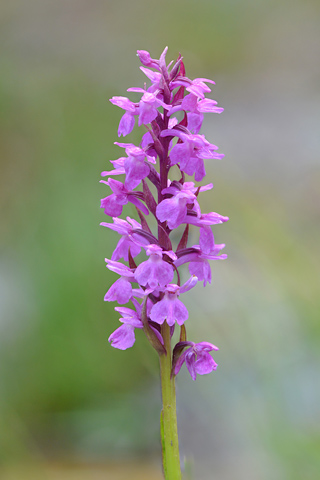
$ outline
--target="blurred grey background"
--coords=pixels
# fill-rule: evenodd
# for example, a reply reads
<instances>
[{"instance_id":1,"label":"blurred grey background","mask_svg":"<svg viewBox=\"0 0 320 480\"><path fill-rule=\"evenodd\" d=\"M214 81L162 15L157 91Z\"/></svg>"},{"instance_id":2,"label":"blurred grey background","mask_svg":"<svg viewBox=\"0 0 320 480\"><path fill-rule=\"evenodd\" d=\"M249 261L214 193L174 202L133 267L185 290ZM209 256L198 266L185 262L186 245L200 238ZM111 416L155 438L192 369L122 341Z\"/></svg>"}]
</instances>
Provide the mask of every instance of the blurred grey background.
<instances>
[{"instance_id":1,"label":"blurred grey background","mask_svg":"<svg viewBox=\"0 0 320 480\"><path fill-rule=\"evenodd\" d=\"M161 479L159 432L160 395L157 358L141 334L132 350L121 352L111 348L106 340L119 323L112 306L103 302L103 296L115 278L105 267L104 258L110 256L118 236L98 226L105 218L98 201L108 192L99 182L100 175L120 153L114 143L121 111L107 101L112 95L124 95L129 86L143 86L144 79L135 50L146 49L156 59L167 44L169 61L183 54L188 76L213 78L216 82L211 97L226 109L222 115L207 115L202 132L225 153L225 160L207 162L208 182L214 182L214 189L202 196L202 211L216 211L231 218L227 224L213 228L217 243L226 243L227 261L212 263L213 283L204 289L199 286L188 294L186 302L191 311L187 336L195 341L209 340L220 347L214 358L220 364L217 372L193 382L184 368L178 376L178 417L182 458L186 458L195 479L317 480L320 472L320 385L319 379L320 307L319 282L320 156L320 3L315 0L254 1L164 0L157 2L142 0L11 0L0 5L0 129L1 176L0 301L0 470L3 480L46 479ZM124 141L140 142L141 128Z\"/></svg>"}]
</instances>

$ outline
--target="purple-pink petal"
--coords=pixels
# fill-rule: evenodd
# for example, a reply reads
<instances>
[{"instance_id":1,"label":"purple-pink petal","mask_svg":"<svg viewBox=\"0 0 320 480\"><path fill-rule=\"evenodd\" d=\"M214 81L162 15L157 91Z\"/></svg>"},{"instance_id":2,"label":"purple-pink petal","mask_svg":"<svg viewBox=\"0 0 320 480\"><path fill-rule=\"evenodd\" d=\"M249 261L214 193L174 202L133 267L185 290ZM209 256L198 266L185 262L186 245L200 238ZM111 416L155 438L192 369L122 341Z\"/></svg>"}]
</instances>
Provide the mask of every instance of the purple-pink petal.
<instances>
[{"instance_id":1,"label":"purple-pink petal","mask_svg":"<svg viewBox=\"0 0 320 480\"><path fill-rule=\"evenodd\" d=\"M189 112L187 115L188 122L188 126L189 130L195 134L198 134L202 126L204 116L201 114Z\"/></svg>"},{"instance_id":2,"label":"purple-pink petal","mask_svg":"<svg viewBox=\"0 0 320 480\"><path fill-rule=\"evenodd\" d=\"M177 298L171 302L174 303L174 318L180 326L188 319L188 311L184 304L183 305L182 301ZM174 321L172 324L173 325Z\"/></svg>"},{"instance_id":3,"label":"purple-pink petal","mask_svg":"<svg viewBox=\"0 0 320 480\"><path fill-rule=\"evenodd\" d=\"M189 263L189 271L191 275L195 275L197 277L199 281L204 281L203 286L206 286L207 282L211 284L211 270L209 262L207 260L201 259L200 258L196 261L192 262Z\"/></svg>"},{"instance_id":4,"label":"purple-pink petal","mask_svg":"<svg viewBox=\"0 0 320 480\"><path fill-rule=\"evenodd\" d=\"M196 355L192 348L186 353L185 359L186 365L191 377L195 382L196 379L196 375L197 375L195 367L195 363Z\"/></svg>"},{"instance_id":5,"label":"purple-pink petal","mask_svg":"<svg viewBox=\"0 0 320 480\"><path fill-rule=\"evenodd\" d=\"M126 112L122 117L119 124L118 133L118 137L122 136L121 135L125 136L131 133L134 127L135 121L134 116L128 112Z\"/></svg>"},{"instance_id":6,"label":"purple-pink petal","mask_svg":"<svg viewBox=\"0 0 320 480\"><path fill-rule=\"evenodd\" d=\"M126 97L119 96L115 96L110 99L110 101L111 103L129 112L134 113L136 109L136 108L135 104Z\"/></svg>"},{"instance_id":7,"label":"purple-pink petal","mask_svg":"<svg viewBox=\"0 0 320 480\"><path fill-rule=\"evenodd\" d=\"M142 179L148 176L150 169L143 159L141 160L134 156L130 156L124 161L124 166L126 174L125 187L132 190L140 184Z\"/></svg>"},{"instance_id":8,"label":"purple-pink petal","mask_svg":"<svg viewBox=\"0 0 320 480\"><path fill-rule=\"evenodd\" d=\"M154 305L151 310L150 315L151 320L161 325L165 320L168 314L168 309L169 311L170 306L168 298L163 297L165 298L163 299Z\"/></svg>"},{"instance_id":9,"label":"purple-pink petal","mask_svg":"<svg viewBox=\"0 0 320 480\"><path fill-rule=\"evenodd\" d=\"M207 214L202 214L199 218L195 216L187 215L184 221L184 223L192 224L199 227L206 225L209 225L220 224L229 220L229 218L225 216L223 216L215 212L211 212Z\"/></svg>"},{"instance_id":10,"label":"purple-pink petal","mask_svg":"<svg viewBox=\"0 0 320 480\"><path fill-rule=\"evenodd\" d=\"M120 304L124 304L128 303L131 297L132 293L132 287L131 283L127 280L125 278L121 277L110 287L106 294L104 298L104 300L109 302L112 301L116 301Z\"/></svg>"},{"instance_id":11,"label":"purple-pink petal","mask_svg":"<svg viewBox=\"0 0 320 480\"><path fill-rule=\"evenodd\" d=\"M203 226L200 230L200 235L199 242L201 250L203 253L208 254L213 250L214 246L214 236L213 234L210 226Z\"/></svg>"},{"instance_id":12,"label":"purple-pink petal","mask_svg":"<svg viewBox=\"0 0 320 480\"><path fill-rule=\"evenodd\" d=\"M101 208L105 209L104 210L104 213L110 216L115 217L121 215L123 207L128 201L127 197L124 195L119 195L111 194L110 196L106 197L101 200Z\"/></svg>"},{"instance_id":13,"label":"purple-pink petal","mask_svg":"<svg viewBox=\"0 0 320 480\"><path fill-rule=\"evenodd\" d=\"M161 79L161 75L159 72L155 72L144 67L140 67L140 70L151 80L152 84L159 84L159 83Z\"/></svg>"},{"instance_id":14,"label":"purple-pink petal","mask_svg":"<svg viewBox=\"0 0 320 480\"><path fill-rule=\"evenodd\" d=\"M166 294L164 298L153 306L151 310L150 317L154 322L161 324L166 320L169 326L173 326L177 322L181 326L188 318L188 311L184 304L177 298L170 298L170 294Z\"/></svg>"},{"instance_id":15,"label":"purple-pink petal","mask_svg":"<svg viewBox=\"0 0 320 480\"><path fill-rule=\"evenodd\" d=\"M160 259L149 259L138 266L135 272L135 277L139 284L145 286L148 284L150 288L155 288L158 286L164 286L172 281L174 274L173 267L166 262Z\"/></svg>"},{"instance_id":16,"label":"purple-pink petal","mask_svg":"<svg viewBox=\"0 0 320 480\"><path fill-rule=\"evenodd\" d=\"M116 217L112 217L114 224L103 222L101 222L100 225L111 229L122 235L126 235L129 234L132 229L131 225L126 221L122 219ZM140 224L138 228L142 228Z\"/></svg>"},{"instance_id":17,"label":"purple-pink petal","mask_svg":"<svg viewBox=\"0 0 320 480\"><path fill-rule=\"evenodd\" d=\"M210 373L217 368L217 364L208 352L199 352L197 355L197 359L194 365L196 373L202 375Z\"/></svg>"},{"instance_id":18,"label":"purple-pink petal","mask_svg":"<svg viewBox=\"0 0 320 480\"><path fill-rule=\"evenodd\" d=\"M135 341L134 327L129 324L123 324L117 329L109 336L108 340L111 344L112 347L122 350L126 350L134 345Z\"/></svg>"},{"instance_id":19,"label":"purple-pink petal","mask_svg":"<svg viewBox=\"0 0 320 480\"><path fill-rule=\"evenodd\" d=\"M110 260L106 258L105 260L107 264L108 265L106 265L108 269L122 276L133 277L134 275L131 269L127 266L121 263L116 261Z\"/></svg>"},{"instance_id":20,"label":"purple-pink petal","mask_svg":"<svg viewBox=\"0 0 320 480\"><path fill-rule=\"evenodd\" d=\"M151 288L156 285L158 284L163 287L169 283L173 280L174 273L173 268L170 264L164 261L157 263L154 269L154 278L152 282L152 284L148 282Z\"/></svg>"},{"instance_id":21,"label":"purple-pink petal","mask_svg":"<svg viewBox=\"0 0 320 480\"><path fill-rule=\"evenodd\" d=\"M198 279L196 275L192 275L179 289L180 294L181 293L185 293L191 289L194 288L198 281Z\"/></svg>"},{"instance_id":22,"label":"purple-pink petal","mask_svg":"<svg viewBox=\"0 0 320 480\"><path fill-rule=\"evenodd\" d=\"M133 258L137 256L141 251L141 247L135 243L127 236L123 236L119 241L112 255L111 259L113 260L117 260L122 258L126 261L128 262L129 258L129 250L130 248L130 253Z\"/></svg>"},{"instance_id":23,"label":"purple-pink petal","mask_svg":"<svg viewBox=\"0 0 320 480\"><path fill-rule=\"evenodd\" d=\"M183 221L187 212L187 198L180 198L176 196L169 199L164 200L157 206L156 211L157 218L162 222L167 221L168 227L171 229L177 228Z\"/></svg>"},{"instance_id":24,"label":"purple-pink petal","mask_svg":"<svg viewBox=\"0 0 320 480\"><path fill-rule=\"evenodd\" d=\"M145 125L150 123L156 118L158 114L158 110L153 106L153 104L145 102L141 100L140 103L140 111L138 125L141 126L142 124L146 124Z\"/></svg>"},{"instance_id":25,"label":"purple-pink petal","mask_svg":"<svg viewBox=\"0 0 320 480\"><path fill-rule=\"evenodd\" d=\"M172 165L174 165L180 162L185 163L190 157L190 150L187 144L183 143L177 143L172 149L170 153L171 166Z\"/></svg>"}]
</instances>

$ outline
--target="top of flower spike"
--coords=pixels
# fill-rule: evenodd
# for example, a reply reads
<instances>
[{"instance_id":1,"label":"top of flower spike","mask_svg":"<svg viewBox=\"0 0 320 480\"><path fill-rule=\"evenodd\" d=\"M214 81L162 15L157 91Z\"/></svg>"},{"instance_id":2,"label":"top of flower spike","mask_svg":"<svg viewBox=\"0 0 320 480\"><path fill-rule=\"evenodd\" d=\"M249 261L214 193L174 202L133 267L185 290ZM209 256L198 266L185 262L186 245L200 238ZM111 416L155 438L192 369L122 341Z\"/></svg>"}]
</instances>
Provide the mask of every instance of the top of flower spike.
<instances>
[{"instance_id":1,"label":"top of flower spike","mask_svg":"<svg viewBox=\"0 0 320 480\"><path fill-rule=\"evenodd\" d=\"M181 110L187 113L187 121L182 119L181 125L188 125L189 132L197 134L201 127L203 120L203 114L207 112L221 113L223 109L218 107L215 100L205 98L205 94L212 91L206 83L214 84L215 82L206 78L197 78L192 80L185 76L185 70L181 55L172 66L173 61L166 65L166 55L168 48L167 46L160 56L159 60L152 58L149 52L144 50L138 50L137 54L144 67L139 67L152 83L149 87L142 88L130 87L128 91L143 93L139 102L133 102L126 97L118 96L112 97L111 102L126 111L119 122L118 136L126 136L132 132L135 122L135 116L138 116L138 126L147 125L164 117L158 109L162 107L168 111L167 115L170 116ZM202 166L202 173L198 172L196 180L200 181L206 172ZM191 175L194 169L189 162L186 173ZM216 154L216 158L221 158L222 154ZM179 89L176 93L172 93L174 89ZM177 119L171 119L177 123ZM158 71L149 70L151 68Z\"/></svg>"}]
</instances>

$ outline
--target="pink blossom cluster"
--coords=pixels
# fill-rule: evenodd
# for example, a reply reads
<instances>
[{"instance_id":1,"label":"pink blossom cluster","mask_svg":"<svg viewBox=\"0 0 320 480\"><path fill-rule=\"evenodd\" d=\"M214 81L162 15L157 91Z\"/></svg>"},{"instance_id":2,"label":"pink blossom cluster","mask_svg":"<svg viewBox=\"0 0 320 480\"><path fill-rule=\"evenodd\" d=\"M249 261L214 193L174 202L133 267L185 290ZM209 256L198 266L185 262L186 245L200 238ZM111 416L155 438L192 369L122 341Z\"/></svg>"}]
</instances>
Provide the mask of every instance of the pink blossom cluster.
<instances>
[{"instance_id":1,"label":"pink blossom cluster","mask_svg":"<svg viewBox=\"0 0 320 480\"><path fill-rule=\"evenodd\" d=\"M216 101L205 97L211 90L208 85L215 82L204 78L190 79L186 77L184 64L180 55L175 63L166 64L167 47L158 59L153 59L147 51L138 51L138 56L142 64L140 68L152 84L147 88L129 88L128 92L137 92L142 95L139 102L133 102L129 98L120 96L113 97L110 102L124 110L118 129L118 137L132 133L137 116L139 126L145 126L145 131L139 146L129 143L114 143L124 150L125 155L111 162L114 169L102 172L102 176L109 179L100 181L110 187L111 193L100 201L106 215L112 217L112 223L104 222L100 224L117 232L120 239L110 259L106 259L106 266L119 277L106 293L104 301L116 301L120 306L131 302L131 308L123 306L114 308L120 315L121 326L110 335L109 340L113 347L123 350L133 346L135 339L135 329L143 330L153 347L160 353L166 353L161 328L165 321L170 327L171 337L177 324L181 329L180 340L173 349L173 375L177 374L184 361L194 381L197 374L206 374L216 369L217 365L208 352L218 348L207 342L195 343L187 341L185 325L189 315L186 307L180 297L201 281L204 286L211 281L211 269L209 261L225 259L226 255L220 253L225 244L215 244L211 226L225 222L229 218L214 212L202 213L198 201L199 194L213 188L212 183L197 187L194 182L202 181L205 176L205 160L222 159L224 155L217 152L218 147L207 140L200 132L205 112L220 113L224 110L218 106ZM130 202L134 205L139 221L128 217L121 219L123 207ZM188 246L189 225L199 228L198 244ZM179 268L187 262L191 278L181 285ZM146 259L137 264L135 259L143 251ZM172 238L177 236L177 228L181 237L174 247ZM124 175L124 181L115 180L112 176ZM155 218L155 228L151 228L150 216ZM176 179L170 181L169 172ZM195 177L189 181L186 176Z\"/></svg>"}]
</instances>

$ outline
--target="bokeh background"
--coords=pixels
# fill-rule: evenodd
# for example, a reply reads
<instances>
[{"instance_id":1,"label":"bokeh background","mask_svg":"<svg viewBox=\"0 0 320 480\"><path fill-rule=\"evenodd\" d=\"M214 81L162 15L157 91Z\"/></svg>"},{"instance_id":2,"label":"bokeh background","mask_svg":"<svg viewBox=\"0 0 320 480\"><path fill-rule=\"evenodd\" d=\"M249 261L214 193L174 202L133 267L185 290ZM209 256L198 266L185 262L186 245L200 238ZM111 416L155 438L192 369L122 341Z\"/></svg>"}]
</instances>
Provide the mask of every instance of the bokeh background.
<instances>
[{"instance_id":1,"label":"bokeh background","mask_svg":"<svg viewBox=\"0 0 320 480\"><path fill-rule=\"evenodd\" d=\"M228 261L213 263L213 285L192 290L185 300L191 312L188 328L189 339L211 341L221 348L214 356L220 367L214 374L192 381L185 369L178 375L178 415L182 458L186 458L188 478L226 480L317 480L320 472L320 284L319 280L320 160L320 3L315 0L182 0L108 0L11 0L0 5L0 91L1 233L0 246L0 475L4 480L45 479L160 479L159 412L161 408L157 357L140 334L133 349L123 352L110 348L107 338L119 323L112 305L103 302L103 296L115 278L105 267L104 258L110 256L118 236L98 226L105 218L98 201L106 194L106 187L98 183L101 172L121 153L115 145L121 111L107 101L112 95L124 95L127 87L144 85L135 50L147 49L156 59L167 44L170 61L182 52L189 77L207 77L216 80L212 95L226 111L221 115L207 115L202 132L225 153L225 160L208 162L208 179L215 187L201 198L203 211L216 211L231 218L228 223L214 228L216 240L227 244ZM139 128L128 140L138 142L141 135ZM135 215L129 207L125 213Z\"/></svg>"}]
</instances>

